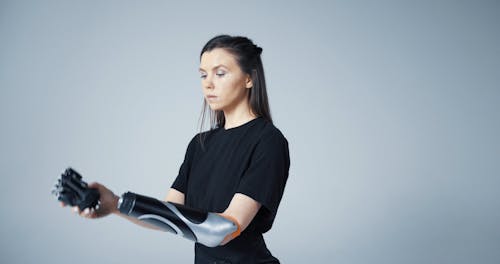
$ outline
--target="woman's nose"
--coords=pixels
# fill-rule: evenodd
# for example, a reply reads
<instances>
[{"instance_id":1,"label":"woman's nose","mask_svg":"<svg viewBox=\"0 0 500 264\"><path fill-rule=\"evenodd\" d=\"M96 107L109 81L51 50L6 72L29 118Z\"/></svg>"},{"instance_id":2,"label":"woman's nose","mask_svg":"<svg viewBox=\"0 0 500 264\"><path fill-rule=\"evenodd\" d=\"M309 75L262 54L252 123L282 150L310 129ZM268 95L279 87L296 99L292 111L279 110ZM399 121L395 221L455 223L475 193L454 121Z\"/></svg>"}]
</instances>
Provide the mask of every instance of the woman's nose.
<instances>
[{"instance_id":1,"label":"woman's nose","mask_svg":"<svg viewBox=\"0 0 500 264\"><path fill-rule=\"evenodd\" d=\"M203 81L204 82L202 84L204 88L209 89L213 89L214 87L213 83L212 78L211 76L207 75Z\"/></svg>"}]
</instances>

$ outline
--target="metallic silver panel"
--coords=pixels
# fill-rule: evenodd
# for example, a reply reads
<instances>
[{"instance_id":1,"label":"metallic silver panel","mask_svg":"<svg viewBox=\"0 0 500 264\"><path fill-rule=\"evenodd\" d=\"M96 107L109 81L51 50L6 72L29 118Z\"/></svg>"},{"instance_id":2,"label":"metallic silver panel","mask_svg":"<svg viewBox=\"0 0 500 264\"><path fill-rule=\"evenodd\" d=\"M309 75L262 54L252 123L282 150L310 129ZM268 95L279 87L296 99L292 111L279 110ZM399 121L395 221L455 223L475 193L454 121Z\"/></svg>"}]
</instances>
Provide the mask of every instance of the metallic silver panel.
<instances>
[{"instance_id":1,"label":"metallic silver panel","mask_svg":"<svg viewBox=\"0 0 500 264\"><path fill-rule=\"evenodd\" d=\"M219 245L224 239L228 235L236 231L237 227L235 223L215 213L208 213L207 219L203 223L197 224L193 223L183 216L177 209L174 205L167 202L163 203L180 218L184 222L188 225L196 236L198 242L209 247L215 247Z\"/></svg>"}]
</instances>

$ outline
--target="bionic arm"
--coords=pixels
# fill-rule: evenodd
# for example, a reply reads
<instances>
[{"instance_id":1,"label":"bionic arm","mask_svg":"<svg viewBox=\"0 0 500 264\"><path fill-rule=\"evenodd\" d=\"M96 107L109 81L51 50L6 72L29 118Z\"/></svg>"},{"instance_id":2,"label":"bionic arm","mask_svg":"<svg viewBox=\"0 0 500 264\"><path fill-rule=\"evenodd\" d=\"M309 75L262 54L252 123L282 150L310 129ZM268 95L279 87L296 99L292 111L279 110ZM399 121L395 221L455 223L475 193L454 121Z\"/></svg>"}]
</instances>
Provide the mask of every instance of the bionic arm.
<instances>
[{"instance_id":1,"label":"bionic arm","mask_svg":"<svg viewBox=\"0 0 500 264\"><path fill-rule=\"evenodd\" d=\"M155 226L165 231L180 235L192 241L200 243L209 247L215 247L219 245L227 238L235 238L241 233L241 227L237 220L229 216L210 212L205 212L174 203L161 201L153 198L129 192L125 192L120 198L118 204L118 208L121 213ZM88 193L95 193L95 189L88 188L86 183L81 180L81 176L75 171L68 167L56 186L56 190L52 192L57 195L59 200L73 206L79 206L82 211L89 206L98 206L99 195L82 195Z\"/></svg>"}]
</instances>

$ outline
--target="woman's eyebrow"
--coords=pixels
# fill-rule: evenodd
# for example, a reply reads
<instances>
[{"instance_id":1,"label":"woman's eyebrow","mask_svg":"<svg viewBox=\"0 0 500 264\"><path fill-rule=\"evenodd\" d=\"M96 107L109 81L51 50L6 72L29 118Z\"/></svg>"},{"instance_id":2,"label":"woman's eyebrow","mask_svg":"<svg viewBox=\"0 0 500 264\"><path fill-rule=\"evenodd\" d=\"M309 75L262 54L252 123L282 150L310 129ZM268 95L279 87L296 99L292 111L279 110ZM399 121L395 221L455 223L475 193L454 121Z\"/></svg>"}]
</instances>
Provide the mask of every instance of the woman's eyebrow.
<instances>
[{"instance_id":1,"label":"woman's eyebrow","mask_svg":"<svg viewBox=\"0 0 500 264\"><path fill-rule=\"evenodd\" d=\"M214 69L216 69L223 66L226 67L226 66L222 64L217 64L219 65L214 65L216 66L212 67L212 71ZM206 71L204 69L200 67L199 70L200 71Z\"/></svg>"}]
</instances>

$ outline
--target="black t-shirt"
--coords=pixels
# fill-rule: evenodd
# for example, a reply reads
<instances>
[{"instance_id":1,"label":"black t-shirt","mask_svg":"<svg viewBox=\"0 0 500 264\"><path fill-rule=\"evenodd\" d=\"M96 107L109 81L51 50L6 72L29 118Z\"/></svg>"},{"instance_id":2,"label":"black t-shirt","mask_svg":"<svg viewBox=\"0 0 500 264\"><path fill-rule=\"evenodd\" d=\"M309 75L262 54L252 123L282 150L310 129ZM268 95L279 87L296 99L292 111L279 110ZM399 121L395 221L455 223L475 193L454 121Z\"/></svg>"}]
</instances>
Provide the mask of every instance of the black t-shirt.
<instances>
[{"instance_id":1,"label":"black t-shirt","mask_svg":"<svg viewBox=\"0 0 500 264\"><path fill-rule=\"evenodd\" d=\"M264 118L259 117L237 127L226 129L222 127L203 132L204 139L202 147L199 140L199 134L193 137L188 146L184 161L179 170L179 174L171 187L185 194L185 205L209 212L221 213L227 208L235 193L245 194L260 203L262 207L250 224L239 236L223 246L210 248L198 243L195 244L195 263L265 263L279 263L266 248L262 235L271 228L281 200L288 176L290 162L289 157L288 142L281 132L270 122Z\"/></svg>"}]
</instances>

